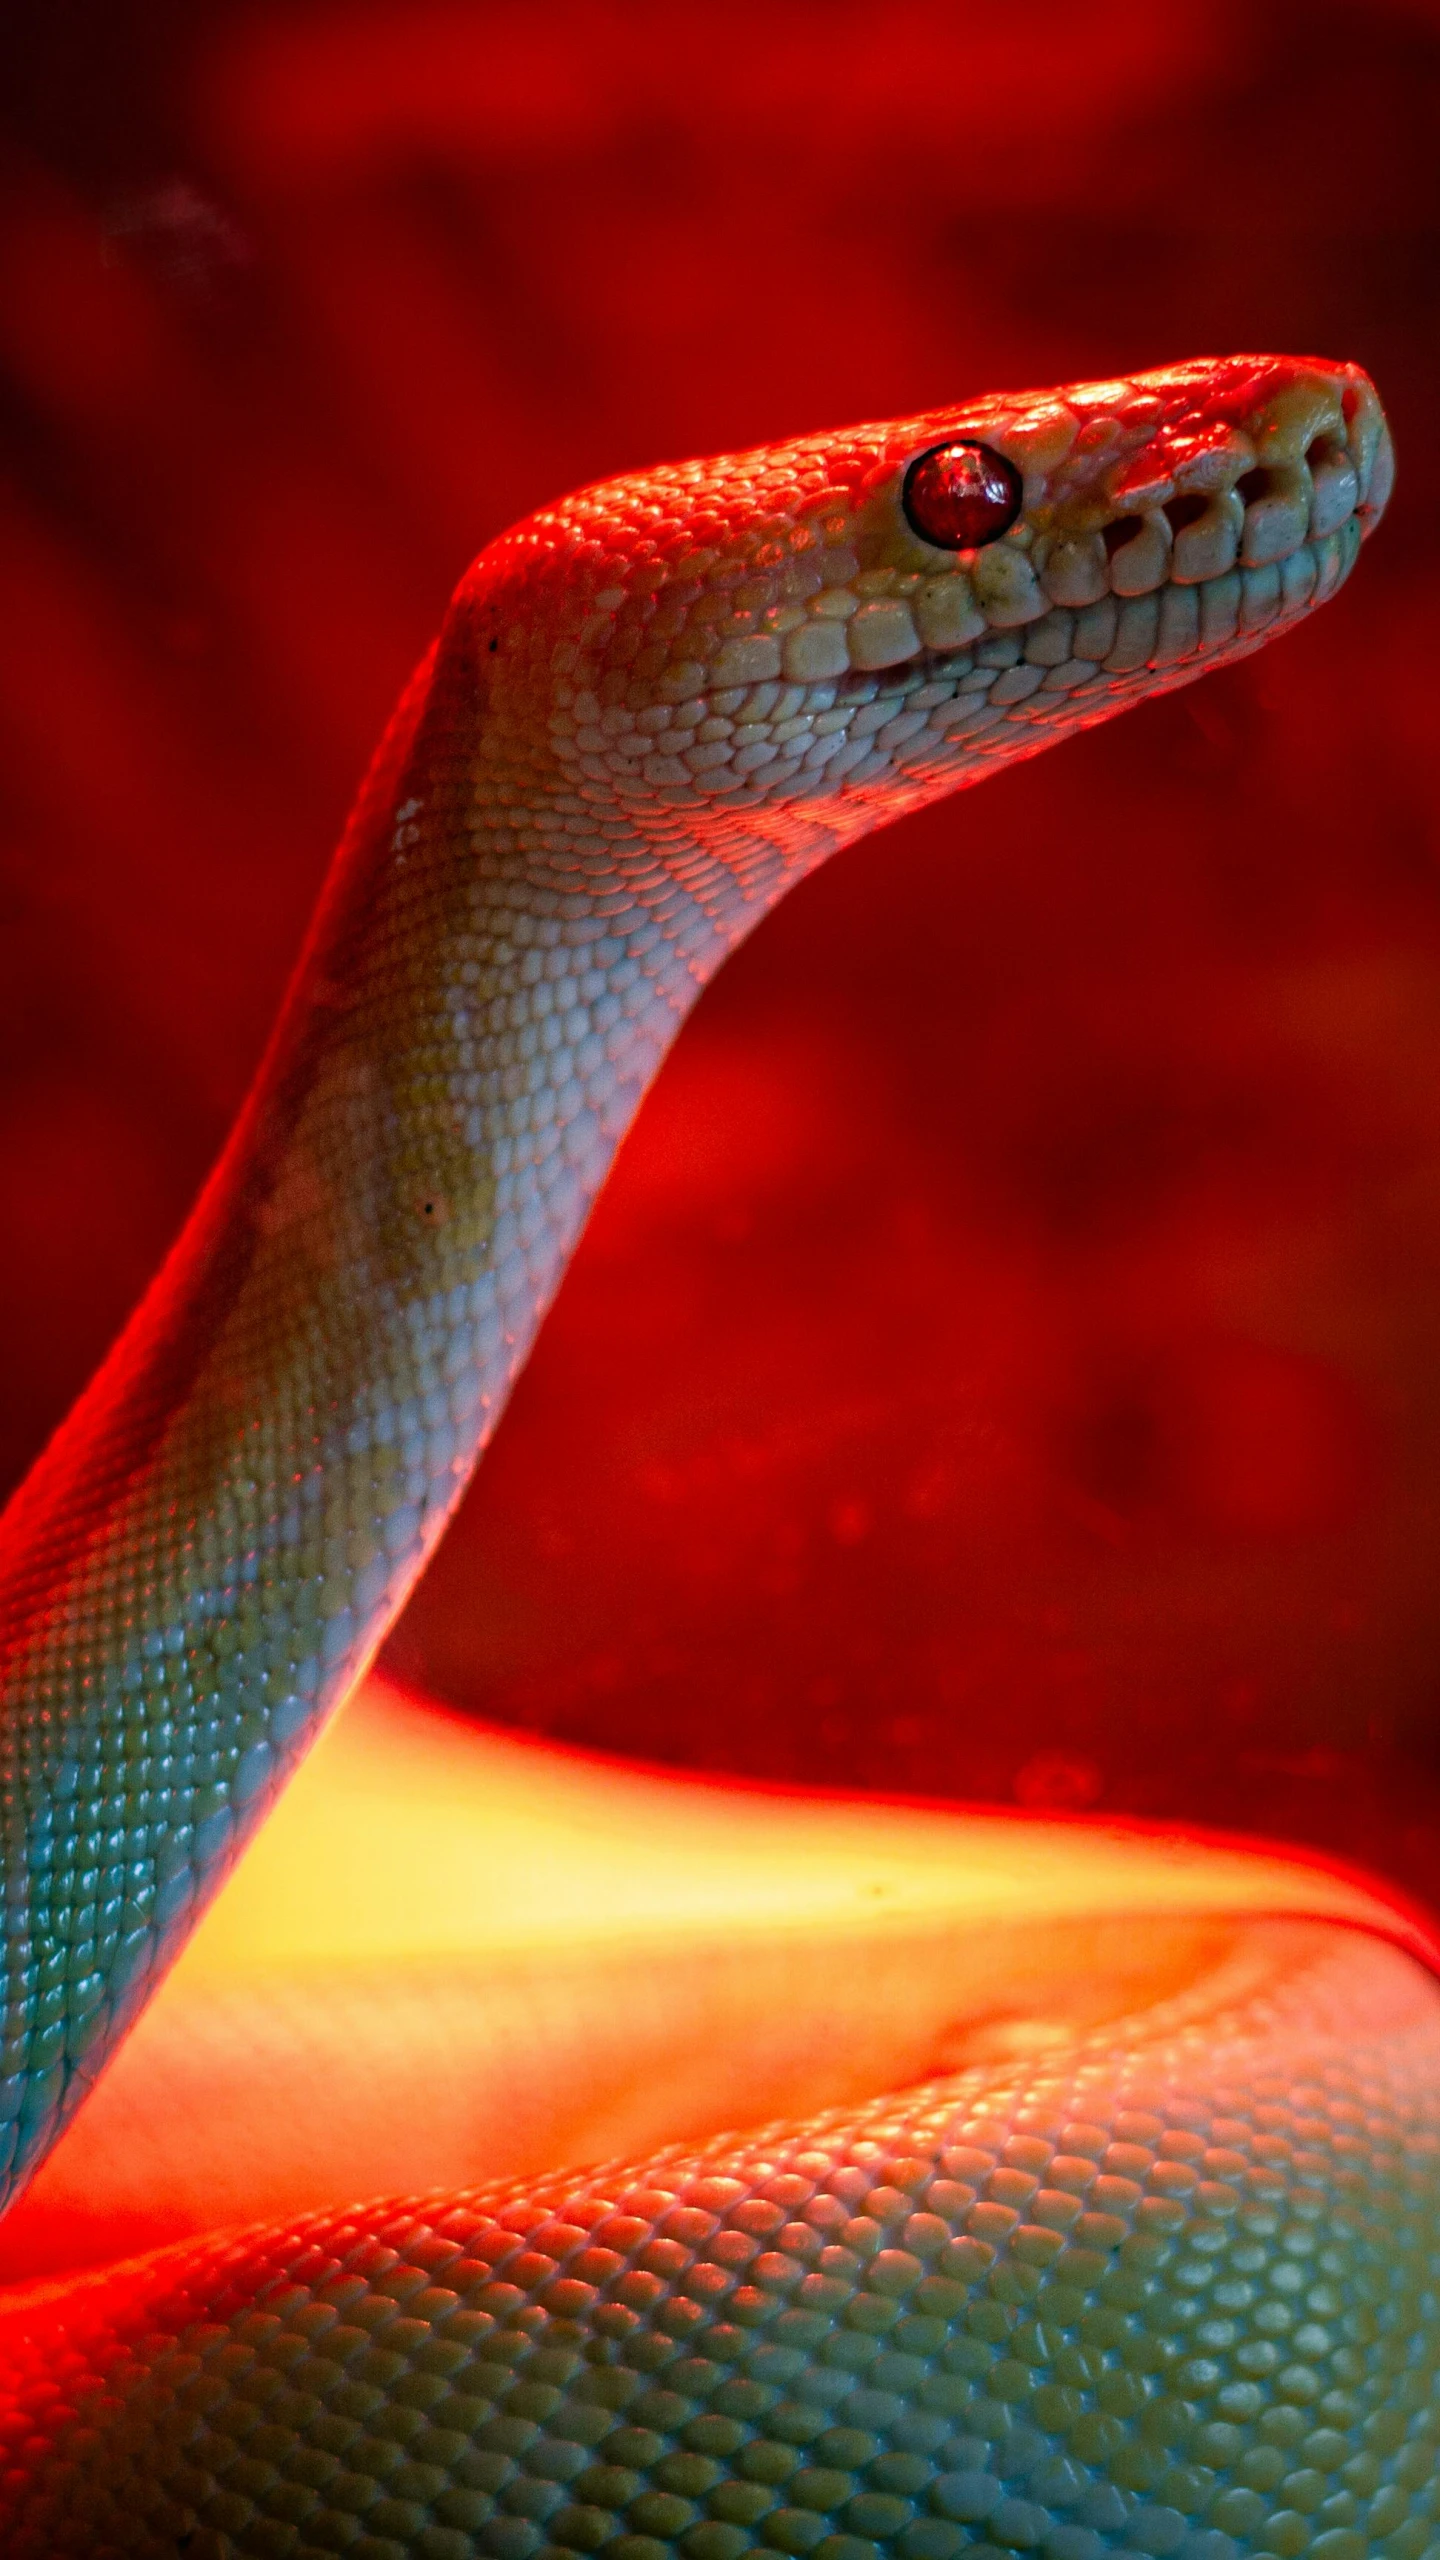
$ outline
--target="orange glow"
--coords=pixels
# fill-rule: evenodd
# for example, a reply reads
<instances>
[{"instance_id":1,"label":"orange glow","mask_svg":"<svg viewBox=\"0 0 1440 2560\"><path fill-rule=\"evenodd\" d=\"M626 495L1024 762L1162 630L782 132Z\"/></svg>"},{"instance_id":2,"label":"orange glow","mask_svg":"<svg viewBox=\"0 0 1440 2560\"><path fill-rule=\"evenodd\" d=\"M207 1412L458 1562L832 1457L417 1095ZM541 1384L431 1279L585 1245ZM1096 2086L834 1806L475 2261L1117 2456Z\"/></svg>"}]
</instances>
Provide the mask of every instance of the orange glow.
<instances>
[{"instance_id":1,"label":"orange glow","mask_svg":"<svg viewBox=\"0 0 1440 2560\"><path fill-rule=\"evenodd\" d=\"M963 2062L1023 2054L1182 1989L1243 1943L1257 1916L1328 1919L1376 1928L1426 1959L1433 1951L1422 1924L1357 1878L1258 1850L1130 1826L1043 1821L676 1780L479 1730L372 1679L324 1739L222 1893L100 2089L0 2232L0 2277L102 2261L225 2223L284 2216L343 2196L462 2183L583 2160L870 2094Z\"/></svg>"}]
</instances>

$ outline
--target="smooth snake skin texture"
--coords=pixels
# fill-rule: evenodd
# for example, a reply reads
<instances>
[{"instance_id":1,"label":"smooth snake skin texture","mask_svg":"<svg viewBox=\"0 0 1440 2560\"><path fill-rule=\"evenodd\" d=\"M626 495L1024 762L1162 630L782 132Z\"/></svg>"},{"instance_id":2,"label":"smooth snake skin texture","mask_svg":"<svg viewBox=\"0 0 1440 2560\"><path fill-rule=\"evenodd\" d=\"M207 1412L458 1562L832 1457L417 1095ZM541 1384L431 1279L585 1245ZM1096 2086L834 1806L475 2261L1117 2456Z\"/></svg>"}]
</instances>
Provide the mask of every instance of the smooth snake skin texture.
<instances>
[{"instance_id":1,"label":"smooth snake skin texture","mask_svg":"<svg viewBox=\"0 0 1440 2560\"><path fill-rule=\"evenodd\" d=\"M187 1232L119 1346L0 1524L5 1935L0 2140L11 2194L32 2174L317 1729L365 1668L465 1486L633 1111L707 976L791 883L875 824L1262 643L1336 589L1389 494L1390 448L1375 393L1355 367L1241 357L1055 393L1014 396L617 481L547 508L481 554L401 706L360 800L256 1090ZM187 2249L0 2308L0 2524L4 2551L511 2560L605 2548L618 2560L734 2560L749 2547L847 2560L950 2560L966 2543L1090 2560L1117 2546L1197 2560L1440 2554L1432 2491L1440 2001L1406 1955L1334 1926L1259 1920L1174 1998L1027 2063L980 2066L869 2107L531 2190L394 2203ZM1025 471L1021 520L977 555L940 553L908 529L898 499L908 460L951 433L983 436Z\"/></svg>"}]
</instances>

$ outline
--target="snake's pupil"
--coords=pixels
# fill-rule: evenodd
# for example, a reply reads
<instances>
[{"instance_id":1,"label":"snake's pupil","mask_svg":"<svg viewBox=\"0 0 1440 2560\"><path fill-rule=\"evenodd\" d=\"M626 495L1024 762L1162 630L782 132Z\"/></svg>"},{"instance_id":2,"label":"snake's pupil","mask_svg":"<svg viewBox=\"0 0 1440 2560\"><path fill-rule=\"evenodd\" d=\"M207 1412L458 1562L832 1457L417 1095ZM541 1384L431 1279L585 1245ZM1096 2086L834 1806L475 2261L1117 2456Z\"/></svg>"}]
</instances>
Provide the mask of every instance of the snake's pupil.
<instances>
[{"instance_id":1,"label":"snake's pupil","mask_svg":"<svg viewBox=\"0 0 1440 2560\"><path fill-rule=\"evenodd\" d=\"M1022 504L1023 485L1020 473L1008 459L980 441L954 439L918 456L907 471L901 497L911 528L931 545L951 550L979 547L1000 537L1014 521Z\"/></svg>"}]
</instances>

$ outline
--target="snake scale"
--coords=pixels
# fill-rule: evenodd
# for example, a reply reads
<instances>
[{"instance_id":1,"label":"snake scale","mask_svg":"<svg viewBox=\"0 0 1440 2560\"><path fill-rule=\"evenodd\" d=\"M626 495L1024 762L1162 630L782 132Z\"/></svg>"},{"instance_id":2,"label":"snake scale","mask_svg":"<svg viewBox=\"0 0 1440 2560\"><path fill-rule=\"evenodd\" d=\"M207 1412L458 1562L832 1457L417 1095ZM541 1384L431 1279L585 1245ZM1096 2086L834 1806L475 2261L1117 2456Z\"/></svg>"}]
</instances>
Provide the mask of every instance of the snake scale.
<instances>
[{"instance_id":1,"label":"snake scale","mask_svg":"<svg viewBox=\"0 0 1440 2560\"><path fill-rule=\"evenodd\" d=\"M481 553L394 718L351 821L256 1088L183 1237L121 1341L0 1524L4 1901L0 2161L13 2196L52 2145L323 1721L357 1681L443 1530L530 1346L620 1138L702 984L792 882L875 825L1259 646L1336 590L1386 501L1393 465L1380 403L1355 366L1239 357L960 407L623 478L549 506ZM546 2180L327 2211L27 2291L0 2305L0 2545L17 2560L72 2554L535 2560L737 2560L748 2550L846 2560L992 2554L1439 2560L1440 2000L1413 1954L1317 1909L1233 1924L1167 1993L1073 2036L814 2116Z\"/></svg>"}]
</instances>

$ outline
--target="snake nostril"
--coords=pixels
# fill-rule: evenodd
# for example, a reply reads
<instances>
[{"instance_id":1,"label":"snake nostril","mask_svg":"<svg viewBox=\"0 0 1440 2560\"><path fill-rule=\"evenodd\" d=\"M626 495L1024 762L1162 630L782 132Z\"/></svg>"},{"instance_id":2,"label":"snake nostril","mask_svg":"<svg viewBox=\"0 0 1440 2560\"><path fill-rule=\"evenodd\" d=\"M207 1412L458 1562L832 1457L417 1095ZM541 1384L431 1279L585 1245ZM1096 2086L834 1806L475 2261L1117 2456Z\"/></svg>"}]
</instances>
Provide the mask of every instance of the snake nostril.
<instances>
[{"instance_id":1,"label":"snake nostril","mask_svg":"<svg viewBox=\"0 0 1440 2560\"><path fill-rule=\"evenodd\" d=\"M1247 507L1268 493L1272 486L1272 475L1265 466L1257 466L1243 475L1235 486L1243 505Z\"/></svg>"}]
</instances>

